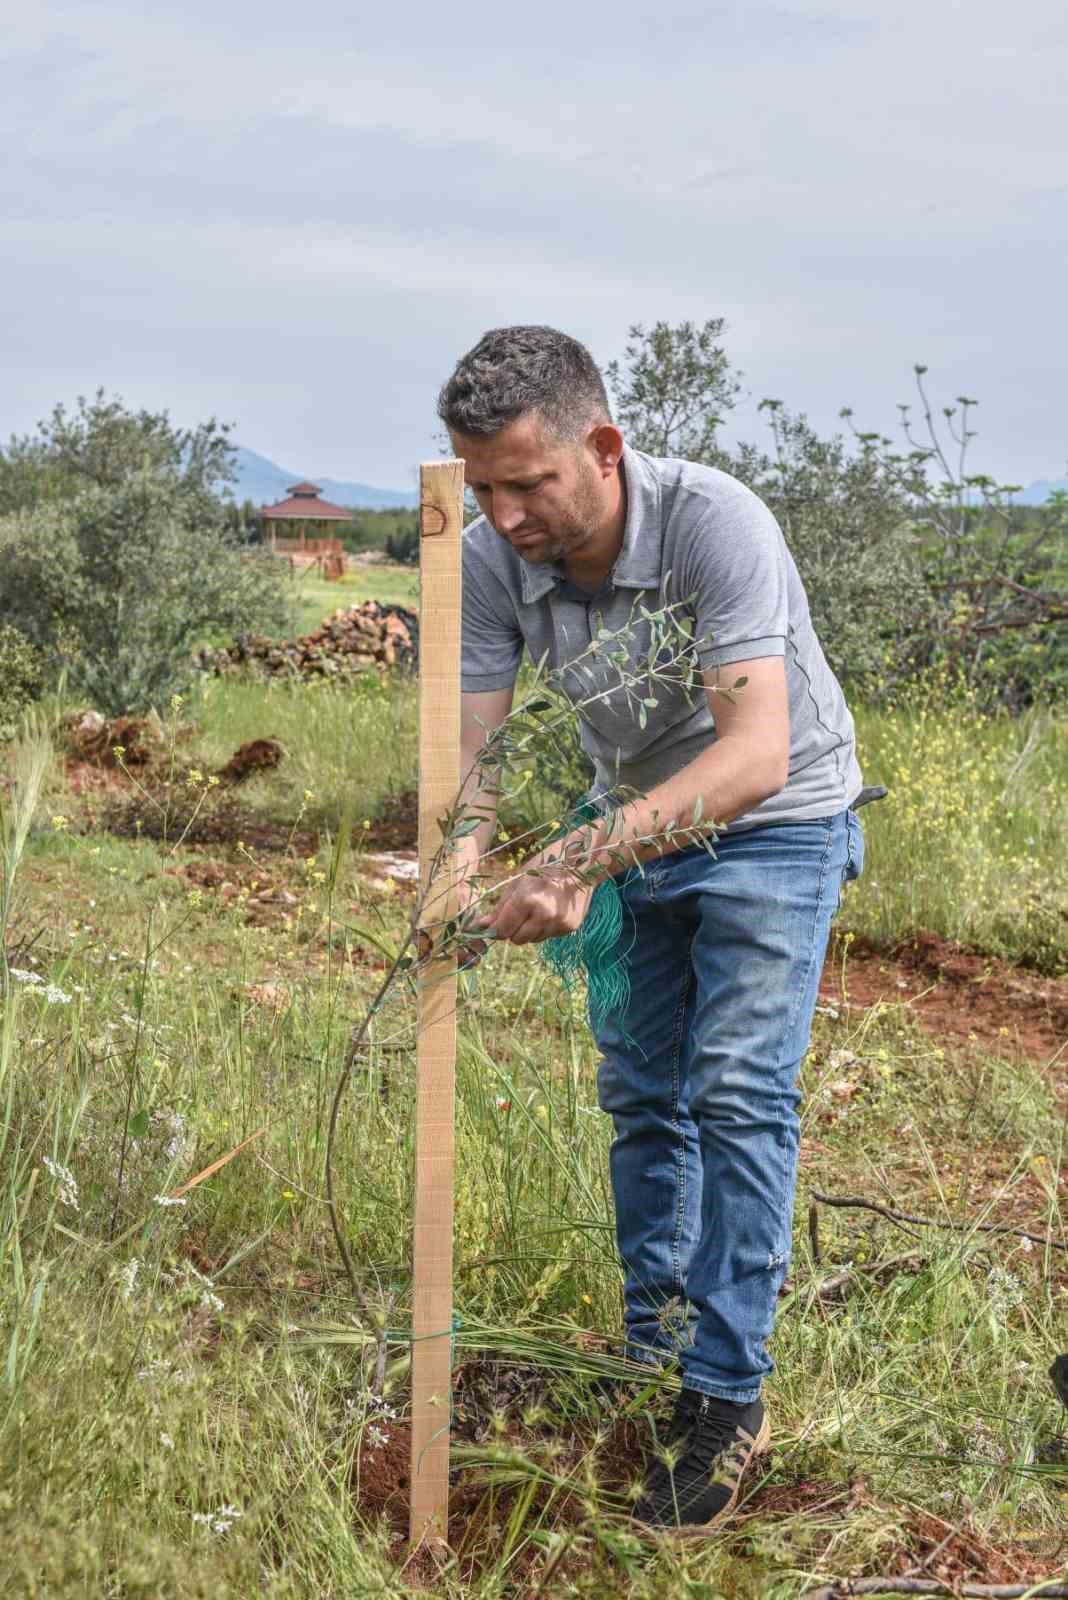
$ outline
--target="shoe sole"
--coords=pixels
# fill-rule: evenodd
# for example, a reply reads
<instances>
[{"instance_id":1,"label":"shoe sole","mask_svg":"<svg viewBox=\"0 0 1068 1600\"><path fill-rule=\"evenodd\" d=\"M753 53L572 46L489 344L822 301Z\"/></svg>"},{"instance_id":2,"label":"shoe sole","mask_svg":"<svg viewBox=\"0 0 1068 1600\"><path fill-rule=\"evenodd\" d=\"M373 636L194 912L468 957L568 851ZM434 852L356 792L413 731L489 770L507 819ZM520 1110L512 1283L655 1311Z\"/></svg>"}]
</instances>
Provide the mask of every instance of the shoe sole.
<instances>
[{"instance_id":1,"label":"shoe sole","mask_svg":"<svg viewBox=\"0 0 1068 1600\"><path fill-rule=\"evenodd\" d=\"M755 1457L765 1453L770 1445L771 1431L766 1415L759 1430L746 1455L730 1498L721 1510L712 1518L701 1524L682 1524L672 1527L658 1527L632 1518L629 1523L632 1530L644 1538L658 1541L687 1540L701 1539L720 1529L733 1513L737 1505L744 1479Z\"/></svg>"}]
</instances>

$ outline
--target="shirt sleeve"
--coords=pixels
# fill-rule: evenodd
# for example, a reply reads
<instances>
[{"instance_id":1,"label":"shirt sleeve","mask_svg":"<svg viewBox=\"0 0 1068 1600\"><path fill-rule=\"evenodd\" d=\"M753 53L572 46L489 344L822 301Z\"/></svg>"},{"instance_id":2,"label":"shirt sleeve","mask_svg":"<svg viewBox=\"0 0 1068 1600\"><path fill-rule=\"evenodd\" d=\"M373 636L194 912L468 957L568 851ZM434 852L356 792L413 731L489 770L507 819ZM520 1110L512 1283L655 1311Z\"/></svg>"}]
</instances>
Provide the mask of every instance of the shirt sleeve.
<instances>
[{"instance_id":1,"label":"shirt sleeve","mask_svg":"<svg viewBox=\"0 0 1068 1600\"><path fill-rule=\"evenodd\" d=\"M516 680L523 647L523 639L511 598L499 579L480 562L476 554L465 543L463 556L461 688L463 692L477 693L512 687Z\"/></svg>"},{"instance_id":2,"label":"shirt sleeve","mask_svg":"<svg viewBox=\"0 0 1068 1600\"><path fill-rule=\"evenodd\" d=\"M696 519L682 573L683 593L693 607L695 648L702 668L715 667L742 660L784 655L788 628L788 559L784 538L772 513L753 492L738 482L726 503L708 504L705 513Z\"/></svg>"}]
</instances>

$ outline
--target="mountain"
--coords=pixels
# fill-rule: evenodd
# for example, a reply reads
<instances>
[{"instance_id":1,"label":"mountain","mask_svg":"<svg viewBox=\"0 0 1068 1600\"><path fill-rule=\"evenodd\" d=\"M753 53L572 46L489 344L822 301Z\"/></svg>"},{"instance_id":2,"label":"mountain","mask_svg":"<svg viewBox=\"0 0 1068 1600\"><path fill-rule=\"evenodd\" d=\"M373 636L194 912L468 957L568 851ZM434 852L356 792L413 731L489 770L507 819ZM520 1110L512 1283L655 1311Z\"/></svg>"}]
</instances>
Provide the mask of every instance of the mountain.
<instances>
[{"instance_id":1,"label":"mountain","mask_svg":"<svg viewBox=\"0 0 1068 1600\"><path fill-rule=\"evenodd\" d=\"M272 503L285 498L288 488L308 477L306 473L287 471L268 459L246 448L237 446L233 464L237 475L236 480L229 488L229 492L238 503L249 499L258 506ZM319 487L325 500L354 509L386 509L415 507L418 503L418 494L313 476L311 480Z\"/></svg>"}]
</instances>

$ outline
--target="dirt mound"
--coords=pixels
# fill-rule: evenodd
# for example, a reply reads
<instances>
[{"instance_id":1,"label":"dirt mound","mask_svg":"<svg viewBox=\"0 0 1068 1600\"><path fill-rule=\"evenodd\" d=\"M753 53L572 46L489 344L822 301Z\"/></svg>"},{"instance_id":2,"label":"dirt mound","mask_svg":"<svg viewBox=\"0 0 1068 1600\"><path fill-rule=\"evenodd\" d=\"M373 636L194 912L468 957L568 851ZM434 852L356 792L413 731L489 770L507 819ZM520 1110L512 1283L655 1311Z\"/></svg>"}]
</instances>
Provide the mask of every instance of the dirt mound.
<instances>
[{"instance_id":1,"label":"dirt mound","mask_svg":"<svg viewBox=\"0 0 1068 1600\"><path fill-rule=\"evenodd\" d=\"M108 719L94 709L69 715L62 726L69 750L76 761L107 768L147 766L161 759L167 749L167 733L160 719L154 713L143 717L123 716Z\"/></svg>"},{"instance_id":2,"label":"dirt mound","mask_svg":"<svg viewBox=\"0 0 1068 1600\"><path fill-rule=\"evenodd\" d=\"M345 677L368 670L415 669L418 658L418 616L404 607L369 601L333 612L318 628L294 641L276 641L260 635L244 635L223 650L201 649L195 659L200 670L217 676L252 671L264 676Z\"/></svg>"},{"instance_id":3,"label":"dirt mound","mask_svg":"<svg viewBox=\"0 0 1068 1600\"><path fill-rule=\"evenodd\" d=\"M275 738L260 738L243 743L217 775L220 782L233 785L242 782L257 773L273 770L279 765L284 755L283 745Z\"/></svg>"},{"instance_id":4,"label":"dirt mound","mask_svg":"<svg viewBox=\"0 0 1068 1600\"><path fill-rule=\"evenodd\" d=\"M877 1003L906 1005L925 1028L941 1037L983 1047L1002 1055L1018 1054L1045 1061L1064 1050L1063 1065L1068 1066L1068 978L1050 978L991 956L979 955L925 930L887 951L862 940L837 941L824 972L821 987L823 1002L865 1009Z\"/></svg>"}]
</instances>

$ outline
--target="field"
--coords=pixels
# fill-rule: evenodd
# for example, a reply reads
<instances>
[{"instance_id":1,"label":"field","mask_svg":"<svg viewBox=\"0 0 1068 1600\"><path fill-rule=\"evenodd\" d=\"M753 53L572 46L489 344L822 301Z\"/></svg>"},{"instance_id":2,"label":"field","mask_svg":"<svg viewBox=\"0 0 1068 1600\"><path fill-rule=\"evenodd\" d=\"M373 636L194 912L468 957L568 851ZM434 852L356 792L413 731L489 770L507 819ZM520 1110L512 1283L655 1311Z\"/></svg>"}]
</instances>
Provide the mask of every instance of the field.
<instances>
[{"instance_id":1,"label":"field","mask_svg":"<svg viewBox=\"0 0 1068 1600\"><path fill-rule=\"evenodd\" d=\"M348 569L341 579L328 582L313 572L296 575L294 581L299 633L307 632L331 611L368 599L409 606L416 602L418 587L418 570L414 567L406 567L377 559L377 552L370 552L373 558L369 561L366 552L348 557Z\"/></svg>"},{"instance_id":2,"label":"field","mask_svg":"<svg viewBox=\"0 0 1068 1600\"><path fill-rule=\"evenodd\" d=\"M0 1525L8 1593L21 1597L399 1597L428 1584L444 1595L790 1600L866 1574L1020 1587L1066 1569L1068 1426L1046 1372L1068 1341L1065 1130L1068 1106L1068 724L1049 711L993 722L944 684L857 714L865 768L892 796L866 812L868 871L847 896L804 1071L803 1144L792 1269L780 1307L767 1400L774 1438L734 1523L708 1545L647 1548L625 1521L642 1445L671 1388L631 1386L606 1410L594 1380L614 1370L620 1292L607 1179L608 1127L594 1105L594 1053L576 999L554 987L532 950L495 949L465 981L458 1072L459 1156L452 1550L437 1569L406 1557L406 1400L414 1053L412 995L402 984L354 1062L332 1166L362 1291L357 1303L340 1264L323 1198L326 1121L351 1032L403 931L412 893L415 686L367 679L349 690L214 681L170 713L154 767L93 766L68 754L55 706L1 759L7 829L2 916L12 977L0 1034L2 1391ZM333 586L305 579L303 624L354 598L413 599L414 573L371 565ZM233 792L210 780L241 742L270 736L284 746L284 761ZM863 1198L884 1210L836 1206L814 1196ZM926 1221L896 1225L886 1208Z\"/></svg>"}]
</instances>

